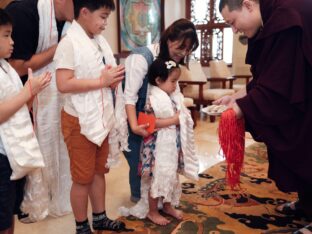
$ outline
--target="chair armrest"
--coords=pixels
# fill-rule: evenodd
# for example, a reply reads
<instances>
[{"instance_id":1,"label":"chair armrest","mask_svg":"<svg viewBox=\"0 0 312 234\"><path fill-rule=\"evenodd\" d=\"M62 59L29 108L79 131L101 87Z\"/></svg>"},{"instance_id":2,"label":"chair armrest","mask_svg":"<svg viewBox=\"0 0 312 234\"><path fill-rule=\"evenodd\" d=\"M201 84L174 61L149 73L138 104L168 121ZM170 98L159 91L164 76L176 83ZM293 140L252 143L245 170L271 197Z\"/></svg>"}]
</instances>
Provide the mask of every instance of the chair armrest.
<instances>
[{"instance_id":1,"label":"chair armrest","mask_svg":"<svg viewBox=\"0 0 312 234\"><path fill-rule=\"evenodd\" d=\"M233 77L225 77L227 78L223 77L207 77L207 81L210 82L222 82L222 88L225 89L226 87L226 82L229 82L229 88L232 89L233 87L233 81L237 78Z\"/></svg>"},{"instance_id":2,"label":"chair armrest","mask_svg":"<svg viewBox=\"0 0 312 234\"><path fill-rule=\"evenodd\" d=\"M237 79L245 79L246 81L246 86L252 78L252 75L233 75L233 77L235 77Z\"/></svg>"},{"instance_id":3,"label":"chair armrest","mask_svg":"<svg viewBox=\"0 0 312 234\"><path fill-rule=\"evenodd\" d=\"M208 82L204 81L179 81L180 88L182 84L183 88L187 86L188 85L198 85L199 87L199 100L203 100L204 99L203 96L203 86Z\"/></svg>"}]
</instances>

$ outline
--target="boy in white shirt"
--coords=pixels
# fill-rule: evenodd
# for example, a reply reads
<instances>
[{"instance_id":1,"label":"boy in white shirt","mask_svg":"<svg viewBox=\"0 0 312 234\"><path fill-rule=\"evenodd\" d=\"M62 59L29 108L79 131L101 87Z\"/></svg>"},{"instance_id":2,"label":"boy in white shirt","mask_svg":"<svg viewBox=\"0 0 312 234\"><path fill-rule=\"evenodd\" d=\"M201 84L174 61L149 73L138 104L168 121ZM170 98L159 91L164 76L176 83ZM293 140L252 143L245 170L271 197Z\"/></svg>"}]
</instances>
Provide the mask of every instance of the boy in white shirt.
<instances>
[{"instance_id":1,"label":"boy in white shirt","mask_svg":"<svg viewBox=\"0 0 312 234\"><path fill-rule=\"evenodd\" d=\"M61 119L64 139L67 146L70 159L70 166L73 184L71 190L71 203L76 222L76 234L87 234L91 233L87 215L88 197L90 197L93 214L93 230L109 230L120 231L125 227L124 223L111 220L106 216L105 207L105 174L109 171L105 166L107 162L108 153L112 155L118 155L120 151L113 153L112 143L117 141L118 149L126 146L118 143L122 134L125 138L125 143L127 134L121 132L127 129L125 117L117 116L117 111L125 107L119 99L118 91L121 92L121 87L116 88L124 76L124 66L116 66L111 48L101 34L107 24L107 18L115 7L114 0L74 0L74 6L75 20L58 46L54 59L56 63L56 76L58 91L66 93L64 108ZM112 89L116 95L115 106L113 101ZM123 121L123 127L117 124ZM112 137L113 132L119 132ZM110 147L108 144L109 137Z\"/></svg>"},{"instance_id":2,"label":"boy in white shirt","mask_svg":"<svg viewBox=\"0 0 312 234\"><path fill-rule=\"evenodd\" d=\"M33 77L32 72L29 68L28 72L29 78L24 87L22 85L20 78L16 72L5 59L8 59L11 55L13 51L13 47L14 43L11 37L12 31L12 23L8 14L2 9L0 9L0 114L0 197L0 233L5 234L14 233L14 221L13 214L17 212L23 199L23 191L25 180L24 178L17 180L10 180L12 172L8 157L13 157L16 155L12 153L12 148L4 142L11 143L12 139L7 130L13 131L18 123L16 116L23 112L28 118L22 120L24 129L31 126L31 122L26 105L31 103L35 95L45 88L50 83L51 77L51 73L45 73L38 77ZM28 145L30 138L35 137L33 134L28 140L29 141L21 143ZM23 149L19 148L21 154L24 154ZM39 150L39 145L37 144L37 150ZM31 155L32 151L28 153ZM20 139L15 140L20 141ZM21 142L18 145L20 146Z\"/></svg>"}]
</instances>

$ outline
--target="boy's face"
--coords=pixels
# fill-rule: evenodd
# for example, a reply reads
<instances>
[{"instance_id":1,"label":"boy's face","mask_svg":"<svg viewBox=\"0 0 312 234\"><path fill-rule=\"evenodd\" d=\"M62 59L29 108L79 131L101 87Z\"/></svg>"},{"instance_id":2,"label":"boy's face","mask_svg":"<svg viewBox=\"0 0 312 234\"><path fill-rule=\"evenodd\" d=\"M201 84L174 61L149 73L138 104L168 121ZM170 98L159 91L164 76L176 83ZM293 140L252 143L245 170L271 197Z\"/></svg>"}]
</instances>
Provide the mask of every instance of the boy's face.
<instances>
[{"instance_id":1,"label":"boy's face","mask_svg":"<svg viewBox=\"0 0 312 234\"><path fill-rule=\"evenodd\" d=\"M105 28L106 27L108 18L111 12L111 10L105 7L103 7L91 12L85 8L85 30L87 31L88 35L92 37L101 33Z\"/></svg>"},{"instance_id":2,"label":"boy's face","mask_svg":"<svg viewBox=\"0 0 312 234\"><path fill-rule=\"evenodd\" d=\"M158 87L169 95L173 93L176 90L178 82L179 76L180 78L181 71L179 68L175 68L169 75L167 80L165 81L163 81L158 78L157 77L156 82Z\"/></svg>"},{"instance_id":3,"label":"boy's face","mask_svg":"<svg viewBox=\"0 0 312 234\"><path fill-rule=\"evenodd\" d=\"M13 51L13 47L14 43L11 37L12 31L12 25L8 24L9 25L1 25L0 28L0 58L9 58L11 55Z\"/></svg>"}]
</instances>

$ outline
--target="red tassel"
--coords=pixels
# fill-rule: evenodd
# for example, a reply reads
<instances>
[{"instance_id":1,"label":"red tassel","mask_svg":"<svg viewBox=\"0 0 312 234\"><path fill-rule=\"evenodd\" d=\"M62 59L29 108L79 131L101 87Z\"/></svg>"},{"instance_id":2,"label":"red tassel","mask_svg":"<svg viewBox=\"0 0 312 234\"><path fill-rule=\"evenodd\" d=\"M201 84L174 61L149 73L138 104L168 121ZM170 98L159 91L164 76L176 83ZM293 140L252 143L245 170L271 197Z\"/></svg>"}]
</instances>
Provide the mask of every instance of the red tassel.
<instances>
[{"instance_id":1,"label":"red tassel","mask_svg":"<svg viewBox=\"0 0 312 234\"><path fill-rule=\"evenodd\" d=\"M243 164L244 155L245 141L244 136L245 138L244 119L236 119L236 115L233 109L229 109L222 113L219 125L218 134L219 132L219 142L225 156L227 164L227 169L226 176L227 184L233 189L240 186L240 174Z\"/></svg>"}]
</instances>

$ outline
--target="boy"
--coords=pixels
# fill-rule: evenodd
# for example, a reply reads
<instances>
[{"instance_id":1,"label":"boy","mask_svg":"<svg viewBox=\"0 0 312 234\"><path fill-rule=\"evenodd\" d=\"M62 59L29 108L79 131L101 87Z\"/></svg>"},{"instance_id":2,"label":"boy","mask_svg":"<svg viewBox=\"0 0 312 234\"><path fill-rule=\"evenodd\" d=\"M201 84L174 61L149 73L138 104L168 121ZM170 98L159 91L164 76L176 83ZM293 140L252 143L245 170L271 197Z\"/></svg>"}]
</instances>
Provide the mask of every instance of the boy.
<instances>
[{"instance_id":1,"label":"boy","mask_svg":"<svg viewBox=\"0 0 312 234\"><path fill-rule=\"evenodd\" d=\"M111 49L105 39L100 35L107 24L107 18L115 7L113 0L74 0L74 9L75 19L57 49L54 59L56 63L56 79L58 90L66 94L64 107L61 119L63 136L68 149L72 179L71 195L71 203L76 222L76 234L87 234L91 233L87 216L88 196L90 197L93 214L93 230L112 230L117 231L121 230L126 226L122 222L110 220L106 215L105 208L105 174L108 170L105 166L108 155L108 136L110 144L110 156L120 154L119 147L117 147L117 153L112 152L112 144L120 141L120 135L126 136L122 141L126 142L127 133L115 134L113 138L112 133L127 131L126 117L117 116L117 111L122 109L125 116L125 111L117 92L114 101L111 88L115 88L124 77L124 66L112 67L116 65ZM121 91L119 86L116 91Z\"/></svg>"},{"instance_id":2,"label":"boy","mask_svg":"<svg viewBox=\"0 0 312 234\"><path fill-rule=\"evenodd\" d=\"M46 73L39 77L33 77L31 70L28 71L29 79L23 88L20 78L16 72L6 61L11 55L14 43L11 37L12 31L12 23L10 18L6 12L2 9L0 9L0 114L1 112L0 119L0 234L9 234L14 232L14 223L13 214L17 212L23 199L23 191L25 182L24 178L12 181L10 179L12 171L8 158L14 156L12 146L12 140L8 134L8 130L12 131L16 130L16 126L21 121L24 123L23 128L32 127L30 117L27 109L25 106L30 103L35 95L43 89L50 83L51 75ZM27 119L19 120L16 117L26 113ZM26 155L26 153L22 148L21 154ZM38 152L39 148L38 143L37 145L36 152ZM18 147L13 144L13 148ZM30 138L35 137L33 134ZM27 144L31 142L26 142Z\"/></svg>"}]
</instances>

